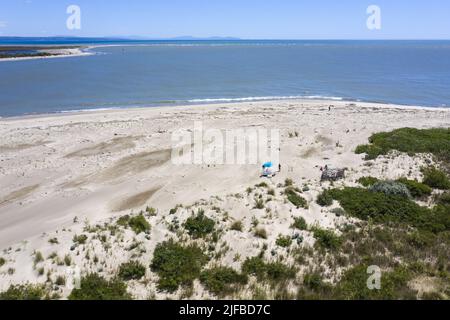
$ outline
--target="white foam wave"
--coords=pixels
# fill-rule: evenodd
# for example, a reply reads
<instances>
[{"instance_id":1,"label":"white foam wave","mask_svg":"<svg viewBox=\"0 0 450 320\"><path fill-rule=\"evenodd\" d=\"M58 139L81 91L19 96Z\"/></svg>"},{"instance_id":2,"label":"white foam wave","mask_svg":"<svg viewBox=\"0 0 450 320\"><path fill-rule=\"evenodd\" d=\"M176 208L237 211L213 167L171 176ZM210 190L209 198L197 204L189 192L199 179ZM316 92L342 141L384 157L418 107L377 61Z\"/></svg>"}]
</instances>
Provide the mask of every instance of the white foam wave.
<instances>
[{"instance_id":1,"label":"white foam wave","mask_svg":"<svg viewBox=\"0 0 450 320\"><path fill-rule=\"evenodd\" d=\"M192 99L187 102L194 103L206 103L211 102L209 103L218 102L237 102L254 101L277 100L286 100L301 99L324 100L330 100L341 101L345 99L341 97L330 96L326 96L312 95L310 96L266 96L254 97L232 98L216 98L196 99Z\"/></svg>"}]
</instances>

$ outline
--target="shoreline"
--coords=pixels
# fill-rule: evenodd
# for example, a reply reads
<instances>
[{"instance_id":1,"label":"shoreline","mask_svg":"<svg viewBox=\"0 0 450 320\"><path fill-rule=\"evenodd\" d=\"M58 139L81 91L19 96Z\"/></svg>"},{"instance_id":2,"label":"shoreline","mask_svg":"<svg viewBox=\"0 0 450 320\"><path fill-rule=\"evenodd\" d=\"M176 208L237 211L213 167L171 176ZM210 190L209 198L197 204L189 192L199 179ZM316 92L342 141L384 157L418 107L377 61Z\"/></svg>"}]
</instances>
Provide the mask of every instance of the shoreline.
<instances>
[{"instance_id":1,"label":"shoreline","mask_svg":"<svg viewBox=\"0 0 450 320\"><path fill-rule=\"evenodd\" d=\"M89 115L116 113L136 112L140 111L145 112L152 110L159 111L177 109L201 108L201 107L212 110L222 106L237 106L245 104L257 104L266 102L275 103L279 102L284 103L288 102L293 103L323 103L331 105L336 105L345 104L351 106L356 104L364 108L372 107L411 110L450 111L450 107L440 107L399 104L392 103L374 102L347 100L313 99L302 98L284 99L277 99L272 99L233 101L224 102L220 101L215 102L175 104L171 105L164 105L158 104L154 106L130 107L119 107L71 110L37 114L29 114L14 116L0 116L0 122L8 122L24 120L48 118L64 118L72 116Z\"/></svg>"}]
</instances>

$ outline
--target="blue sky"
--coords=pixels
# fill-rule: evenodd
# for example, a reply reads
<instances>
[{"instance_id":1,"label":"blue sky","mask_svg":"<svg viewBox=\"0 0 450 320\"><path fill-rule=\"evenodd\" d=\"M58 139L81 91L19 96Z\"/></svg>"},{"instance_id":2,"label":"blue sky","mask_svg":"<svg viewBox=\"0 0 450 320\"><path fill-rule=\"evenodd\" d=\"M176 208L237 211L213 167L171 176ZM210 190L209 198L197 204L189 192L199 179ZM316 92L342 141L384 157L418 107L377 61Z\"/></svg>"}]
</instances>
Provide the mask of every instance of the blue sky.
<instances>
[{"instance_id":1,"label":"blue sky","mask_svg":"<svg viewBox=\"0 0 450 320\"><path fill-rule=\"evenodd\" d=\"M199 37L220 36L231 36L249 39L450 39L450 1L444 0L307 0L110 0L0 0L0 36L53 36L57 35L74 36L145 36L155 38L161 38L190 35ZM81 8L82 30L68 30L66 26L67 15L66 8L73 3ZM368 6L374 4L381 8L382 26L381 30L369 30L366 25L367 15L366 10Z\"/></svg>"}]
</instances>

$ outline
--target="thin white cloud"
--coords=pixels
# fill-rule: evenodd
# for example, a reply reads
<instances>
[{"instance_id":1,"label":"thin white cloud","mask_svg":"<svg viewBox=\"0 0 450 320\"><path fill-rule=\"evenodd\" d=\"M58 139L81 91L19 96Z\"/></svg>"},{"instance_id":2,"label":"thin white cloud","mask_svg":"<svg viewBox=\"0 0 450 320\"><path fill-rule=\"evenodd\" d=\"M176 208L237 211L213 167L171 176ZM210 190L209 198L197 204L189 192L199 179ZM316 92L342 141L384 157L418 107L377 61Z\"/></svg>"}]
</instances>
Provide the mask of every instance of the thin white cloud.
<instances>
[{"instance_id":1,"label":"thin white cloud","mask_svg":"<svg viewBox=\"0 0 450 320\"><path fill-rule=\"evenodd\" d=\"M8 24L6 21L0 21L0 28L6 28Z\"/></svg>"}]
</instances>

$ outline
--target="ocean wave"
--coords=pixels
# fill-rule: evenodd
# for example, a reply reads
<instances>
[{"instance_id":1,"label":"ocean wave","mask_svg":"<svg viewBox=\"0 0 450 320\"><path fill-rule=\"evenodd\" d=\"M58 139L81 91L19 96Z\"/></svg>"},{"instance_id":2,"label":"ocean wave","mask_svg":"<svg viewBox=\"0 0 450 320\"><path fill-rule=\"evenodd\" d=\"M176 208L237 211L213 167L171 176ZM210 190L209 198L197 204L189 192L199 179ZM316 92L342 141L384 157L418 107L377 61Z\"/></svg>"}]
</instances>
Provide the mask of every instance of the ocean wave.
<instances>
[{"instance_id":1,"label":"ocean wave","mask_svg":"<svg viewBox=\"0 0 450 320\"><path fill-rule=\"evenodd\" d=\"M232 98L216 98L196 99L192 99L187 101L190 103L206 103L211 102L209 103L220 102L237 102L254 101L277 100L284 100L303 99L320 100L324 100L343 101L344 99L343 97L327 96L313 95L307 96L301 95L303 96L266 96L254 97Z\"/></svg>"},{"instance_id":2,"label":"ocean wave","mask_svg":"<svg viewBox=\"0 0 450 320\"><path fill-rule=\"evenodd\" d=\"M131 106L127 107L125 106L123 107L110 107L94 108L80 109L76 109L66 110L56 111L56 113L63 113L63 114L67 113L71 113L90 112L102 111L117 110L132 108L135 108L135 106Z\"/></svg>"},{"instance_id":3,"label":"ocean wave","mask_svg":"<svg viewBox=\"0 0 450 320\"><path fill-rule=\"evenodd\" d=\"M342 101L345 99L341 97L329 96L311 95L309 96L261 96L237 98L208 98L200 99L178 100L164 100L144 102L136 104L125 105L106 107L75 108L74 109L57 111L54 113L60 113L65 114L87 112L118 110L138 108L153 107L161 106L166 104L179 105L196 104L194 103L204 104L209 103L213 104L215 103L240 102L263 101L290 100L301 99Z\"/></svg>"}]
</instances>

